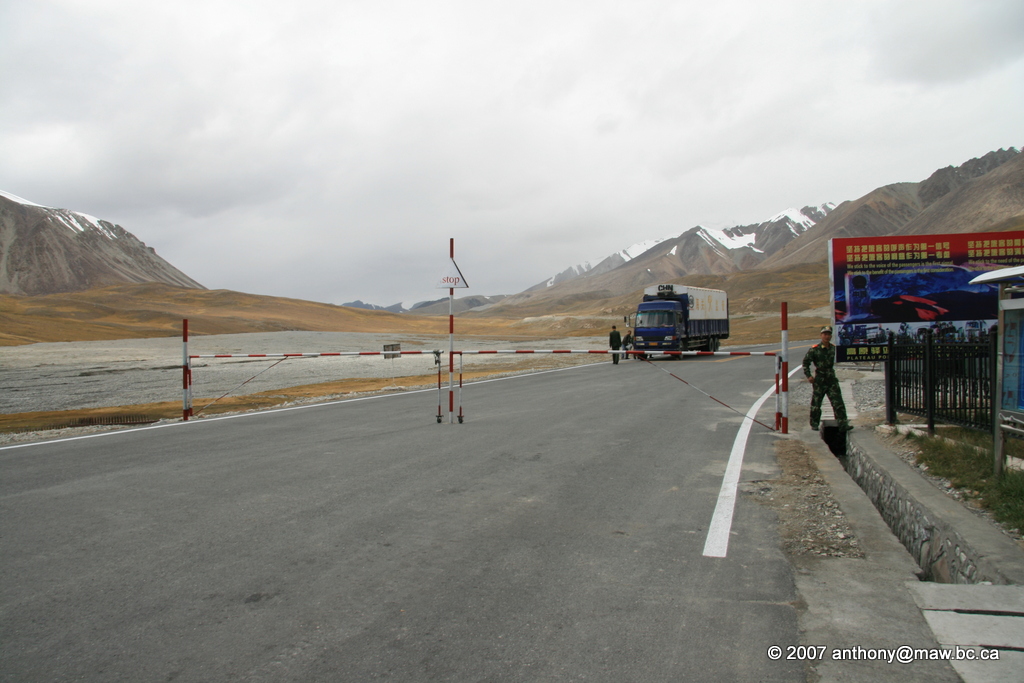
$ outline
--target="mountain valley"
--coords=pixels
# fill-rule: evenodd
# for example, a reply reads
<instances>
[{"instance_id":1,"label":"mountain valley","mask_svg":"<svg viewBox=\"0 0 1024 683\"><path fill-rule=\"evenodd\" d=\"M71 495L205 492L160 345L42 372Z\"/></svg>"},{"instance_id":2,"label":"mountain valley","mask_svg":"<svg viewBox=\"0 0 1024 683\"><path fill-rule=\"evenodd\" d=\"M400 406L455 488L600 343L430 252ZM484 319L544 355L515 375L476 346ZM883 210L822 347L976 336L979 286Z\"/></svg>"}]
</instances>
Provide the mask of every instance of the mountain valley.
<instances>
[{"instance_id":1,"label":"mountain valley","mask_svg":"<svg viewBox=\"0 0 1024 683\"><path fill-rule=\"evenodd\" d=\"M926 181L889 184L852 201L786 210L761 223L718 230L695 226L676 236L650 240L617 252L597 263L573 266L514 295L464 295L454 299L460 333L508 338L596 334L634 310L643 288L653 283L672 282L725 289L729 294L734 340L745 344L777 340L779 303L786 301L796 321L792 334L813 337L814 328L831 318L827 262L828 240L834 237L1018 230L1024 228L1024 156L1011 147L936 171ZM0 192L0 345L53 341L170 336L180 333L181 318L189 317L195 334L285 330L315 330L439 333L447 332L448 298L417 304L408 313L399 305L383 307L358 301L343 306L203 288L118 225L71 211L46 207Z\"/></svg>"}]
</instances>

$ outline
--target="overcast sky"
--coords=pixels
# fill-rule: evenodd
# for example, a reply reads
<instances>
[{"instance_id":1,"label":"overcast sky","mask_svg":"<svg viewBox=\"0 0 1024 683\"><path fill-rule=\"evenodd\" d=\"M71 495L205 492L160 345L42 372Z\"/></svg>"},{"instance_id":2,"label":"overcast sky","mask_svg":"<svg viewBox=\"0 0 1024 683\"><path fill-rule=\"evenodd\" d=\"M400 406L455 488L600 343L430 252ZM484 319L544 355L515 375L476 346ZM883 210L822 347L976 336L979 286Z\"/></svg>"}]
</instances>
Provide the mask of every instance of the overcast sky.
<instances>
[{"instance_id":1,"label":"overcast sky","mask_svg":"<svg viewBox=\"0 0 1024 683\"><path fill-rule=\"evenodd\" d=\"M204 286L338 303L359 299L383 305L445 297L434 285L446 269L450 237L469 287L456 295L516 293L578 262L597 260L637 242L681 233L696 224L718 227L759 222L786 208L854 199L885 183L923 180L936 169L1024 142L1024 2L1016 0L662 2L581 0L439 1L0 0L0 189L41 204L76 210L119 223Z\"/></svg>"}]
</instances>

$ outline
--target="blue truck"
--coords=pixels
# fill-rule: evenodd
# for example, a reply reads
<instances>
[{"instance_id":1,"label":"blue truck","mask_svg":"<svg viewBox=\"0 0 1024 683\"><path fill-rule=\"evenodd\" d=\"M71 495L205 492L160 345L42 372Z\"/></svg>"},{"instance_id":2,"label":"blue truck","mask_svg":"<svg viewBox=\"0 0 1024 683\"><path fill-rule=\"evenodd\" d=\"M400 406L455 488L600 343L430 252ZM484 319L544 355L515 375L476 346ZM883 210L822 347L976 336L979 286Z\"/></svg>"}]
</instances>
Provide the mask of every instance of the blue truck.
<instances>
[{"instance_id":1,"label":"blue truck","mask_svg":"<svg viewBox=\"0 0 1024 683\"><path fill-rule=\"evenodd\" d=\"M719 349L721 340L729 337L728 297L725 291L673 284L661 284L646 288L633 320L634 349L645 356L670 351L715 351Z\"/></svg>"}]
</instances>

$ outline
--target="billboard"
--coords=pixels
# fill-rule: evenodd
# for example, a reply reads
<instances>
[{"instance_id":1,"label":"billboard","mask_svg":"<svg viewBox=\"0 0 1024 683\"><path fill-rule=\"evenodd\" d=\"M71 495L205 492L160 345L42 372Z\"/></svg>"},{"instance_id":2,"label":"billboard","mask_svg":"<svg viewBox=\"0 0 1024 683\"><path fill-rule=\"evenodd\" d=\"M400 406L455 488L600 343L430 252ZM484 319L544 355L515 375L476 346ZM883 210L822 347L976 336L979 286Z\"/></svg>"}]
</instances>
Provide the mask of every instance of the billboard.
<instances>
[{"instance_id":1,"label":"billboard","mask_svg":"<svg viewBox=\"0 0 1024 683\"><path fill-rule=\"evenodd\" d=\"M980 273L1003 268L1024 265L1024 230L995 233L980 233L834 238L829 242L830 274L833 306L834 342L837 346L837 361L876 361L885 359L885 342L890 332L903 339L920 337L930 328L936 340L968 340L996 327L998 315L998 285L970 285L969 281Z\"/></svg>"}]
</instances>

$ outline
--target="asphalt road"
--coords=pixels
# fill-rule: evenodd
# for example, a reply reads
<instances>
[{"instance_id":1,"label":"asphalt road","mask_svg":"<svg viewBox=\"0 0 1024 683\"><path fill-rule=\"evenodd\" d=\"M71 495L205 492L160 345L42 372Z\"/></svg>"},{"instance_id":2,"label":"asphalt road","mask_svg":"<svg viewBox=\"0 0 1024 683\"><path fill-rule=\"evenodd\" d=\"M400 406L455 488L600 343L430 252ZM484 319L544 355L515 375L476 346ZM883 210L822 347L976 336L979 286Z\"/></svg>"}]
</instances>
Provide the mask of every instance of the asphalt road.
<instances>
[{"instance_id":1,"label":"asphalt road","mask_svg":"<svg viewBox=\"0 0 1024 683\"><path fill-rule=\"evenodd\" d=\"M771 513L739 495L726 558L701 554L741 416L771 384L772 360L763 358L703 358L680 361L609 363L467 386L464 392L465 424L436 424L436 393L415 393L113 433L93 438L0 449L0 679L15 681L372 681L803 681L801 663L768 661L768 647L798 645L794 579L779 544ZM775 471L771 432L753 425L741 480L768 478ZM657 368L673 372L740 411L735 413ZM769 423L774 407L770 400L759 415Z\"/></svg>"}]
</instances>

